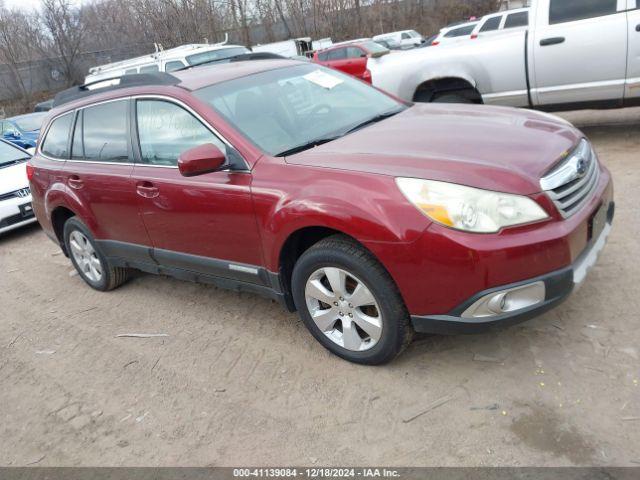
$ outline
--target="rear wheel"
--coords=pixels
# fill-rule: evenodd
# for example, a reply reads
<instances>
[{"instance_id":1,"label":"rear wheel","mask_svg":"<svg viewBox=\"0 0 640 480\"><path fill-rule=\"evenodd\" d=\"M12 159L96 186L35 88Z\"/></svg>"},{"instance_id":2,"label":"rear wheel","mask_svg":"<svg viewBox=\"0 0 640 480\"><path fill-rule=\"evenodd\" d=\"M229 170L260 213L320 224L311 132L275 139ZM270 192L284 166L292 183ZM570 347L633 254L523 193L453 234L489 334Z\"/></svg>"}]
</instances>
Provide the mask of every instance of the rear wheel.
<instances>
[{"instance_id":1,"label":"rear wheel","mask_svg":"<svg viewBox=\"0 0 640 480\"><path fill-rule=\"evenodd\" d=\"M128 277L128 269L119 267L114 267L100 251L87 227L76 217L72 217L64 224L64 240L66 248L72 263L81 277L88 285L97 290L102 291L112 290L126 281Z\"/></svg>"},{"instance_id":2,"label":"rear wheel","mask_svg":"<svg viewBox=\"0 0 640 480\"><path fill-rule=\"evenodd\" d=\"M295 265L292 278L292 289L295 303L302 320L315 338L330 351L347 360L357 363L375 365L391 361L409 344L413 333L407 311L395 284L386 271L372 255L358 244L345 237L333 236L320 242L305 252Z\"/></svg>"}]
</instances>

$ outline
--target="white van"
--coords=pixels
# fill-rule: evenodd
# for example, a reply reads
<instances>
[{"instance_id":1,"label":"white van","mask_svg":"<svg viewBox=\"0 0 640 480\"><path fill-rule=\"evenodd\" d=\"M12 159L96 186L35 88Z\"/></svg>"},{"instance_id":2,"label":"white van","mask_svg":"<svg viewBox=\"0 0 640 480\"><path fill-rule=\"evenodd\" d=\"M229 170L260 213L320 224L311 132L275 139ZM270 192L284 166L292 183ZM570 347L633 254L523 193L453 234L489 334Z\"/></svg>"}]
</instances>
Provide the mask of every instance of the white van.
<instances>
[{"instance_id":1,"label":"white van","mask_svg":"<svg viewBox=\"0 0 640 480\"><path fill-rule=\"evenodd\" d=\"M155 53L122 61L91 68L85 79L85 84L136 73L171 72L189 66L211 61L217 61L243 54L252 53L245 46L221 44L190 44L162 51L157 45Z\"/></svg>"}]
</instances>

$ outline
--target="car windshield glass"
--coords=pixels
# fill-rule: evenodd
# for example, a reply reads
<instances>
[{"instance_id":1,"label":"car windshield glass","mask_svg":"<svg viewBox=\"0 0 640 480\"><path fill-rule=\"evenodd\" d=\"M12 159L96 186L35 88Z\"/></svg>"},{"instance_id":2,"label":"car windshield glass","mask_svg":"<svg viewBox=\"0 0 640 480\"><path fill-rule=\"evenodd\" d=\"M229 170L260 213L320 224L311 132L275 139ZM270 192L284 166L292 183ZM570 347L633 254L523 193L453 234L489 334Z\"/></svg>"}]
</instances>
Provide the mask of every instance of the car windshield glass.
<instances>
[{"instance_id":1,"label":"car windshield glass","mask_svg":"<svg viewBox=\"0 0 640 480\"><path fill-rule=\"evenodd\" d=\"M422 36L417 32L413 30L412 30L408 32L410 36L414 38L418 38Z\"/></svg>"},{"instance_id":2,"label":"car windshield glass","mask_svg":"<svg viewBox=\"0 0 640 480\"><path fill-rule=\"evenodd\" d=\"M239 55L251 53L251 51L244 47L233 47L229 48L221 49L199 53L187 56L186 58L188 65L195 65L209 62L213 62L227 59Z\"/></svg>"},{"instance_id":3,"label":"car windshield glass","mask_svg":"<svg viewBox=\"0 0 640 480\"><path fill-rule=\"evenodd\" d=\"M39 130L45 117L46 117L47 113L35 113L27 115L15 117L12 119L18 127L23 131L27 131L27 132Z\"/></svg>"},{"instance_id":4,"label":"car windshield glass","mask_svg":"<svg viewBox=\"0 0 640 480\"><path fill-rule=\"evenodd\" d=\"M341 136L356 126L393 111L400 111L404 105L360 81L336 71L314 65L299 65L263 72L204 88L195 92L196 96L209 104L254 144L271 155L280 155L292 150L303 150L300 146L308 145L311 149L318 141Z\"/></svg>"},{"instance_id":5,"label":"car windshield glass","mask_svg":"<svg viewBox=\"0 0 640 480\"><path fill-rule=\"evenodd\" d=\"M0 168L17 162L17 161L29 159L29 155L23 151L9 144L4 142L0 142Z\"/></svg>"}]
</instances>

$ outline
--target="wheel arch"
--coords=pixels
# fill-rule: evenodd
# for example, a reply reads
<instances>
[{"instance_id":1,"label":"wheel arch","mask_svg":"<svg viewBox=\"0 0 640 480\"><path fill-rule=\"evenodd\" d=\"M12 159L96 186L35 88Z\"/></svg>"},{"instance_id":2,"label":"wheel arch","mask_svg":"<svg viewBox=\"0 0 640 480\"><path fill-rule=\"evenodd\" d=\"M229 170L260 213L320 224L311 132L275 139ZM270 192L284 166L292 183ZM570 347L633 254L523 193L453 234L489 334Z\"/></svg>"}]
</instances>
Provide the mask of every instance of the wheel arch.
<instances>
[{"instance_id":1,"label":"wheel arch","mask_svg":"<svg viewBox=\"0 0 640 480\"><path fill-rule=\"evenodd\" d=\"M483 103L482 95L477 88L477 85L474 79L467 75L459 73L458 74L437 76L422 80L415 89L412 100L424 102L432 102L438 94L445 93L462 92L466 92L470 99L475 103Z\"/></svg>"}]
</instances>

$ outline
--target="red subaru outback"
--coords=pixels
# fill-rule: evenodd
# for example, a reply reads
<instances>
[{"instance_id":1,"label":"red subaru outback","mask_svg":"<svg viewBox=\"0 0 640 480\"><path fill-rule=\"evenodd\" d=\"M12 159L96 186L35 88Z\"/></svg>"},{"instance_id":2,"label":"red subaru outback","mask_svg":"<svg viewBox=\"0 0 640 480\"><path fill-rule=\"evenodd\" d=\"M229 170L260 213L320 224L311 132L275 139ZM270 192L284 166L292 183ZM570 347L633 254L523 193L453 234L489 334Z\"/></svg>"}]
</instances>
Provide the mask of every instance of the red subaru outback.
<instances>
[{"instance_id":1,"label":"red subaru outback","mask_svg":"<svg viewBox=\"0 0 640 480\"><path fill-rule=\"evenodd\" d=\"M48 235L62 247L85 282L97 290L111 290L124 282L132 269L263 294L298 312L314 337L331 352L356 363L379 364L391 360L409 343L413 332L464 333L522 321L559 304L584 278L607 240L614 212L610 174L599 162L588 140L569 123L546 114L481 106L405 104L349 76L317 65L286 60L264 60L231 63L169 74L139 75L63 92L57 98L28 171L36 216Z\"/></svg>"}]
</instances>

